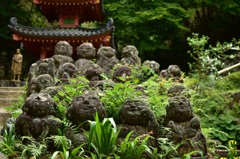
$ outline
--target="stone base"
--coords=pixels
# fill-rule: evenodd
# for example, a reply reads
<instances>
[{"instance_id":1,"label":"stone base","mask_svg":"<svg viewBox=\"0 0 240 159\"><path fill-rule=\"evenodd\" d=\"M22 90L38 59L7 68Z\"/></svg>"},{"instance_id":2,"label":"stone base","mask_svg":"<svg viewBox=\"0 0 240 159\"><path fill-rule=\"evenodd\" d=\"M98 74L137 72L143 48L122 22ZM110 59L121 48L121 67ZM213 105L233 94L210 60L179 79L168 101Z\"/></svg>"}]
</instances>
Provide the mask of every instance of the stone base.
<instances>
[{"instance_id":1,"label":"stone base","mask_svg":"<svg viewBox=\"0 0 240 159\"><path fill-rule=\"evenodd\" d=\"M10 80L0 80L0 87L20 87L25 85L27 83L24 81Z\"/></svg>"}]
</instances>

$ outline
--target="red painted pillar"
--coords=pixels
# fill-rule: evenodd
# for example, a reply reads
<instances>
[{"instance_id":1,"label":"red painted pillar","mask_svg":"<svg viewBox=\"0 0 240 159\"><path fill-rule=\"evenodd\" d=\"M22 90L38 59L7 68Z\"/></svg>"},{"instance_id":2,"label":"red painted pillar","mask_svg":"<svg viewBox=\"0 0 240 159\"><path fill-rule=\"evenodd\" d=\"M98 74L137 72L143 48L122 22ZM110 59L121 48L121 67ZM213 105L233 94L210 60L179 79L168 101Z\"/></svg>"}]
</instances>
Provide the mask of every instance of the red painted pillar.
<instances>
[{"instance_id":1,"label":"red painted pillar","mask_svg":"<svg viewBox=\"0 0 240 159\"><path fill-rule=\"evenodd\" d=\"M46 49L43 45L41 48L40 59L45 59L46 57Z\"/></svg>"}]
</instances>

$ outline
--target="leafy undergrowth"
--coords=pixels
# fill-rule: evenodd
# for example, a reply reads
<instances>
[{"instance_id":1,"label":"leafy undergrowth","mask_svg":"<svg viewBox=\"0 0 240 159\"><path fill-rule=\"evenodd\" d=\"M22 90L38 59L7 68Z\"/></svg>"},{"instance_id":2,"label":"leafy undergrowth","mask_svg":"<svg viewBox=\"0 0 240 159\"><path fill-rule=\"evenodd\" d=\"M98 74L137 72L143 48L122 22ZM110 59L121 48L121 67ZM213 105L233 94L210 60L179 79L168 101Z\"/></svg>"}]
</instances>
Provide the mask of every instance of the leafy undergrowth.
<instances>
[{"instance_id":1,"label":"leafy undergrowth","mask_svg":"<svg viewBox=\"0 0 240 159\"><path fill-rule=\"evenodd\" d=\"M228 149L228 141L232 140L236 141L236 147L239 148L240 138L240 109L238 109L240 105L240 95L233 93L240 92L240 85L239 81L240 77L240 72L236 72L223 77L214 78L207 76L200 81L198 77L190 76L184 78L184 85L192 96L190 98L195 114L199 116L201 120L202 130L206 137L208 142L208 150L211 155L216 157L215 150L221 148ZM96 119L95 123L98 128L106 126L113 136L118 134L114 127L109 123L114 123L113 120L116 114L118 114L122 103L129 98L135 98L144 92L136 91L136 85L145 87L144 93L147 94L147 100L156 117L160 122L166 113L165 107L168 101L167 90L176 83L161 79L157 76L153 76L153 77L141 83L134 83L130 82L120 83L106 89L101 96L101 101L106 103L106 109L110 112L113 119L108 119L102 123ZM15 158L22 158L26 157L37 158L41 157L50 158L54 156L60 158L74 158L73 155L76 158L98 158L105 155L104 154L90 152L86 153L83 149L85 145L81 145L74 149L70 149L71 145L71 141L63 136L57 137L56 135L55 139L60 139L59 143L62 144L62 149L52 152L46 151L45 143L38 143L31 139L32 141L30 146L24 146L21 139L16 138L13 127L4 133L5 135L0 143L0 151ZM75 84L65 86L63 91L58 95L67 97L68 98L56 98L59 104L58 108L63 115L67 109L63 106L70 102L69 98L73 98L75 96L72 92L76 92L76 89L82 89L85 85L79 85L79 83L73 82ZM117 147L113 142L111 145L111 152L109 151L105 156L111 156L117 158L121 155L122 148L121 147L129 145L136 146L141 143L136 143L140 139L132 140L126 137L124 145ZM166 151L159 152L155 149L147 147L147 145L142 145L142 150L143 148L157 158L165 158L169 151L174 151L175 147L169 143L164 142ZM15 105L11 107L13 113L16 108L18 111L24 102L24 98L21 98ZM94 143L88 143L88 146L93 146L94 151L98 151L102 147ZM22 149L16 149L16 144L21 145ZM101 140L101 135L97 134L93 134L97 137ZM142 143L145 143L148 138L145 138ZM132 150L125 150L124 153L129 152ZM160 143L165 139L159 139ZM42 148L37 150L37 147L41 147ZM15 119L17 116L15 113L14 115ZM80 79L86 82L85 79ZM61 101L59 101L60 99L65 99Z\"/></svg>"},{"instance_id":2,"label":"leafy undergrowth","mask_svg":"<svg viewBox=\"0 0 240 159\"><path fill-rule=\"evenodd\" d=\"M200 117L201 121L202 129L208 139L208 146L209 152L215 153L214 150L217 149L227 149L228 141L233 140L237 142L236 146L239 150L240 146L240 108L240 92L240 81L239 83L240 76L240 72L236 72L230 74L226 76L214 78L206 77L200 81L197 80L197 78L185 78L185 85L193 91L191 98L192 105L196 114Z\"/></svg>"}]
</instances>

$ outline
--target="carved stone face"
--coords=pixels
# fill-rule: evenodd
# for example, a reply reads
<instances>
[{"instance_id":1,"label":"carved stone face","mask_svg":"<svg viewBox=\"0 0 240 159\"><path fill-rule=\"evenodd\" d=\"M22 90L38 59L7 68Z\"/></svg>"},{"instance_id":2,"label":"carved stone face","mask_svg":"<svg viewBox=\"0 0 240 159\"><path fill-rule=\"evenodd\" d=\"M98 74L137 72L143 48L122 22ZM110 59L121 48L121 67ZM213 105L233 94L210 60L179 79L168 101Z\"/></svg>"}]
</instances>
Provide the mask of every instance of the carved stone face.
<instances>
[{"instance_id":1,"label":"carved stone face","mask_svg":"<svg viewBox=\"0 0 240 159\"><path fill-rule=\"evenodd\" d=\"M85 42L87 43L84 43L77 47L77 54L80 58L89 59L94 59L94 58L96 55L96 47L95 49L92 43Z\"/></svg>"},{"instance_id":2,"label":"carved stone face","mask_svg":"<svg viewBox=\"0 0 240 159\"><path fill-rule=\"evenodd\" d=\"M160 64L156 63L158 62L152 61L146 60L148 61L145 61L142 65L147 67L151 69L156 73L158 74L159 72Z\"/></svg>"},{"instance_id":3,"label":"carved stone face","mask_svg":"<svg viewBox=\"0 0 240 159\"><path fill-rule=\"evenodd\" d=\"M123 124L138 125L147 126L148 123L150 118L151 118L150 115L152 115L151 111L148 107L148 104L145 102L141 100L129 100L125 102L122 108L120 115L121 122L125 123Z\"/></svg>"},{"instance_id":4,"label":"carved stone face","mask_svg":"<svg viewBox=\"0 0 240 159\"><path fill-rule=\"evenodd\" d=\"M108 59L114 57L116 55L116 51L112 48L110 47L104 46L100 48L99 47L97 54L98 59L103 58L104 58L104 57Z\"/></svg>"},{"instance_id":5,"label":"carved stone face","mask_svg":"<svg viewBox=\"0 0 240 159\"><path fill-rule=\"evenodd\" d=\"M48 72L48 64L44 62L45 63L40 63L38 69L39 74L47 74Z\"/></svg>"},{"instance_id":6,"label":"carved stone face","mask_svg":"<svg viewBox=\"0 0 240 159\"><path fill-rule=\"evenodd\" d=\"M120 66L119 66L114 70L113 81L116 82L122 82L121 77L123 80L127 80L127 77L131 76L131 69L128 67L124 65Z\"/></svg>"},{"instance_id":7,"label":"carved stone face","mask_svg":"<svg viewBox=\"0 0 240 159\"><path fill-rule=\"evenodd\" d=\"M130 45L128 46L127 46L122 49L122 53L121 58L122 58L120 62L124 65L130 65L138 68L141 67L141 60L138 56L138 51L135 46Z\"/></svg>"},{"instance_id":8,"label":"carved stone face","mask_svg":"<svg viewBox=\"0 0 240 159\"><path fill-rule=\"evenodd\" d=\"M101 75L103 72L102 68L98 65L96 64L94 64L90 66L87 70L85 74L86 78L90 81L97 81L102 79Z\"/></svg>"},{"instance_id":9,"label":"carved stone face","mask_svg":"<svg viewBox=\"0 0 240 159\"><path fill-rule=\"evenodd\" d=\"M62 65L59 69L59 78L63 77L64 74L67 74L67 77L73 77L74 74L77 73L77 68L74 64L70 63L66 63Z\"/></svg>"},{"instance_id":10,"label":"carved stone face","mask_svg":"<svg viewBox=\"0 0 240 159\"><path fill-rule=\"evenodd\" d=\"M191 120L193 117L193 112L192 107L189 100L185 97L181 96L174 96L176 97L171 97L169 100L169 105L167 107L167 118L176 122L185 122Z\"/></svg>"},{"instance_id":11,"label":"carved stone face","mask_svg":"<svg viewBox=\"0 0 240 159\"><path fill-rule=\"evenodd\" d=\"M130 45L125 47L122 49L122 58L128 58L134 56L138 56L138 51L135 46Z\"/></svg>"},{"instance_id":12,"label":"carved stone face","mask_svg":"<svg viewBox=\"0 0 240 159\"><path fill-rule=\"evenodd\" d=\"M27 98L27 99L23 107L23 111L27 113L27 114L32 116L41 117L49 115L53 115L57 113L56 112L55 110L56 104L54 100L53 100L49 94L43 93L36 93L31 95Z\"/></svg>"},{"instance_id":13,"label":"carved stone face","mask_svg":"<svg viewBox=\"0 0 240 159\"><path fill-rule=\"evenodd\" d=\"M62 55L71 57L73 52L72 50L72 46L66 41L60 41L56 44L54 54L57 55Z\"/></svg>"},{"instance_id":14,"label":"carved stone face","mask_svg":"<svg viewBox=\"0 0 240 159\"><path fill-rule=\"evenodd\" d=\"M38 76L37 81L38 89L40 93L41 90L54 85L53 83L53 79L49 74L46 74Z\"/></svg>"},{"instance_id":15,"label":"carved stone face","mask_svg":"<svg viewBox=\"0 0 240 159\"><path fill-rule=\"evenodd\" d=\"M106 117L106 111L101 102L98 96L91 94L82 94L84 95L79 95L73 98L72 102L71 103L68 108L67 113L67 118L75 124L77 125L88 120L94 120L95 113L98 112L98 115L100 119L104 119L102 118Z\"/></svg>"}]
</instances>

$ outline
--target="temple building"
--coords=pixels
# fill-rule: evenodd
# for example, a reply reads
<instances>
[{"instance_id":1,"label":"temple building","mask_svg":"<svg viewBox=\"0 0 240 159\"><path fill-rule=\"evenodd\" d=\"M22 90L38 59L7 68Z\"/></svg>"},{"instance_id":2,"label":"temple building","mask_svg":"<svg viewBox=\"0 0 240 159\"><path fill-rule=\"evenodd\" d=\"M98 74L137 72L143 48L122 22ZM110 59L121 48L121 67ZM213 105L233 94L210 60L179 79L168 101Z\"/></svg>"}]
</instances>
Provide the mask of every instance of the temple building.
<instances>
[{"instance_id":1,"label":"temple building","mask_svg":"<svg viewBox=\"0 0 240 159\"><path fill-rule=\"evenodd\" d=\"M26 50L32 53L37 55L41 59L47 58L52 56L54 52L54 47L58 41L65 41L69 42L72 47L75 55L76 47L85 42L89 42L93 43L94 47L98 49L102 46L110 46L115 48L114 44L114 40L113 36L115 28L113 24L113 19L105 20L105 13L103 5L103 0L33 0L33 2L39 9L43 15L47 18L48 22L58 21L58 26L50 27L39 27L41 28L26 26L18 24L16 17L12 17L8 26L11 30L13 34L12 33L13 40L21 42ZM85 22L93 22L94 20L102 25L95 28L87 28L80 25Z\"/></svg>"}]
</instances>

